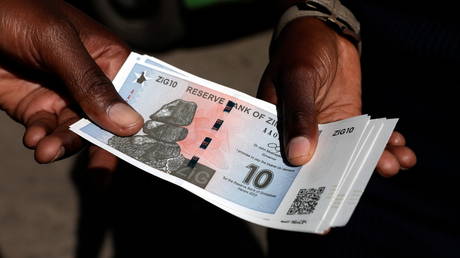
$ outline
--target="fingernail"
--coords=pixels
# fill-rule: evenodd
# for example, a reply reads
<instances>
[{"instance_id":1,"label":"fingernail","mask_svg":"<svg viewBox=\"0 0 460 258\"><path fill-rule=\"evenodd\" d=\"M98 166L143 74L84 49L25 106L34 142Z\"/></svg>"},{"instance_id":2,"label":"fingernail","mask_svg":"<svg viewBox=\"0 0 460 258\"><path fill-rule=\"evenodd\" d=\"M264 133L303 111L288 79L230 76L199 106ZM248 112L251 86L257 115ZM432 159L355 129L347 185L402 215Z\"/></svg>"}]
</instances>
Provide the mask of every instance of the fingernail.
<instances>
[{"instance_id":1,"label":"fingernail","mask_svg":"<svg viewBox=\"0 0 460 258\"><path fill-rule=\"evenodd\" d=\"M53 159L52 162L56 161L57 160L62 157L65 153L65 148L62 146L61 146L56 155Z\"/></svg>"},{"instance_id":2,"label":"fingernail","mask_svg":"<svg viewBox=\"0 0 460 258\"><path fill-rule=\"evenodd\" d=\"M310 147L310 143L308 139L303 136L300 136L292 138L288 144L287 152L288 160L294 165L300 165L308 155Z\"/></svg>"},{"instance_id":3,"label":"fingernail","mask_svg":"<svg viewBox=\"0 0 460 258\"><path fill-rule=\"evenodd\" d=\"M109 117L114 123L123 128L130 128L136 126L139 122L142 119L138 113L134 111L131 107L126 104L122 103L117 103L108 108L108 115Z\"/></svg>"}]
</instances>

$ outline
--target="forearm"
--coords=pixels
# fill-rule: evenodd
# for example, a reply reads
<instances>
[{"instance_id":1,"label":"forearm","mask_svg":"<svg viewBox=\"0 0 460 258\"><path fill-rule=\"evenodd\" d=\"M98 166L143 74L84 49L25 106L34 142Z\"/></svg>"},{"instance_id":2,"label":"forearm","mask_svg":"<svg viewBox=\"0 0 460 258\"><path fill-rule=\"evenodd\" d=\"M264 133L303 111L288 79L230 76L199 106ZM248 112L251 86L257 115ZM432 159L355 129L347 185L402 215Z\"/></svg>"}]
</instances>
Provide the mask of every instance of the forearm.
<instances>
[{"instance_id":1,"label":"forearm","mask_svg":"<svg viewBox=\"0 0 460 258\"><path fill-rule=\"evenodd\" d=\"M360 51L360 27L359 23L351 12L344 6L343 6L339 0L313 0L309 1L303 0L276 0L276 11L279 16L277 28L275 28L274 39L276 39L287 24L298 18L307 17L315 17L323 21L342 36L350 40Z\"/></svg>"}]
</instances>

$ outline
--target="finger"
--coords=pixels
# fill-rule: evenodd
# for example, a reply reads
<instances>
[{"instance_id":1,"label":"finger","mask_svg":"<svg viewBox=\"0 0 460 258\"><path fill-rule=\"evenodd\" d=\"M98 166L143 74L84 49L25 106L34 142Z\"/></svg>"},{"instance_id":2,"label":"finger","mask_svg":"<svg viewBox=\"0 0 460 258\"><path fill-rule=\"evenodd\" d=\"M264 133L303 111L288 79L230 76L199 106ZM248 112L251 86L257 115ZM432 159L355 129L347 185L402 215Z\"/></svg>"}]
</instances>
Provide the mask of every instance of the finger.
<instances>
[{"instance_id":1,"label":"finger","mask_svg":"<svg viewBox=\"0 0 460 258\"><path fill-rule=\"evenodd\" d=\"M42 163L48 163L56 161L66 156L70 156L80 150L84 143L80 137L74 133L69 130L69 126L78 120L79 118L74 112L69 109L64 109L59 115L58 125L54 131L50 134L42 139L37 145L35 153L35 158L37 162Z\"/></svg>"},{"instance_id":2,"label":"finger","mask_svg":"<svg viewBox=\"0 0 460 258\"><path fill-rule=\"evenodd\" d=\"M331 232L331 228L329 228L324 231L325 232L320 233L320 235L324 236L329 234Z\"/></svg>"},{"instance_id":3,"label":"finger","mask_svg":"<svg viewBox=\"0 0 460 258\"><path fill-rule=\"evenodd\" d=\"M49 39L46 43L40 45L40 52L41 58L44 62L46 67L58 75L61 80L63 81L73 97L89 118L102 127L118 135L130 135L135 133L143 126L143 118L123 100L115 90L111 82L93 60L83 45L76 30L71 25L59 23L50 29L46 31L44 36Z\"/></svg>"},{"instance_id":4,"label":"finger","mask_svg":"<svg viewBox=\"0 0 460 258\"><path fill-rule=\"evenodd\" d=\"M395 156L389 151L385 150L382 154L379 161L378 162L376 169L379 174L385 177L390 177L395 175L399 172L400 168L400 166L399 162Z\"/></svg>"},{"instance_id":5,"label":"finger","mask_svg":"<svg viewBox=\"0 0 460 258\"><path fill-rule=\"evenodd\" d=\"M106 193L111 184L113 172L117 169L118 159L114 156L106 151L94 145L90 145L87 149L87 155L84 156L86 161L81 164L84 172L85 182L89 187L96 191L96 193Z\"/></svg>"},{"instance_id":6,"label":"finger","mask_svg":"<svg viewBox=\"0 0 460 258\"><path fill-rule=\"evenodd\" d=\"M113 172L116 170L118 163L118 158L107 151L98 147L93 145L89 149L89 159L88 168L91 169L101 170L109 172Z\"/></svg>"},{"instance_id":7,"label":"finger","mask_svg":"<svg viewBox=\"0 0 460 258\"><path fill-rule=\"evenodd\" d=\"M57 117L53 114L45 111L41 111L34 114L29 117L25 124L26 126L26 130L24 134L23 141L24 145L29 148L35 148L40 140L41 140L47 135L53 132L57 125Z\"/></svg>"},{"instance_id":8,"label":"finger","mask_svg":"<svg viewBox=\"0 0 460 258\"><path fill-rule=\"evenodd\" d=\"M43 138L38 144L35 153L35 160L39 163L45 164L53 162L76 153L84 144L81 140L81 138L77 135L70 131L60 131L55 132L50 135Z\"/></svg>"},{"instance_id":9,"label":"finger","mask_svg":"<svg viewBox=\"0 0 460 258\"><path fill-rule=\"evenodd\" d=\"M400 133L396 131L394 131L391 136L388 142L388 145L395 146L404 146L406 143L405 137Z\"/></svg>"},{"instance_id":10,"label":"finger","mask_svg":"<svg viewBox=\"0 0 460 258\"><path fill-rule=\"evenodd\" d=\"M388 149L394 156L398 161L399 164L402 169L408 169L414 166L415 166L417 159L416 161L416 156L414 152L409 148L405 146L392 146L388 147Z\"/></svg>"},{"instance_id":11,"label":"finger","mask_svg":"<svg viewBox=\"0 0 460 258\"><path fill-rule=\"evenodd\" d=\"M317 115L314 98L314 89L317 78L310 76L309 70L296 67L287 71L281 78L278 83L277 88L278 96L282 96L278 99L281 124L283 145L289 163L296 166L303 165L311 159L317 144L318 130Z\"/></svg>"}]
</instances>

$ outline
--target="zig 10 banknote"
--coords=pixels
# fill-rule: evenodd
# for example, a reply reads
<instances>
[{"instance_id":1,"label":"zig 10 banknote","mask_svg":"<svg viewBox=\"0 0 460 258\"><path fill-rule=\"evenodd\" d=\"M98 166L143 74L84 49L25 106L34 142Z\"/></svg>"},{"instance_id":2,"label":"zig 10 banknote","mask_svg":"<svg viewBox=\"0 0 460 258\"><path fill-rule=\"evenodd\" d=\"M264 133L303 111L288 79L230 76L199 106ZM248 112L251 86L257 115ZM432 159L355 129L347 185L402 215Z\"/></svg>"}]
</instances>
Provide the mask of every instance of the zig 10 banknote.
<instances>
[{"instance_id":1,"label":"zig 10 banknote","mask_svg":"<svg viewBox=\"0 0 460 258\"><path fill-rule=\"evenodd\" d=\"M103 148L124 160L145 171L184 188L215 205L245 220L268 227L296 231L321 233L332 227L345 225L353 212L396 124L396 119L371 119L367 114L332 123L319 125L320 135L316 151L311 161L301 167L293 167L283 161L277 128L276 106L245 94L195 76L149 56L132 53L121 68L113 82L120 95L145 118L144 128L132 137L121 137L111 134L84 118L71 126L71 130L94 144Z\"/></svg>"}]
</instances>

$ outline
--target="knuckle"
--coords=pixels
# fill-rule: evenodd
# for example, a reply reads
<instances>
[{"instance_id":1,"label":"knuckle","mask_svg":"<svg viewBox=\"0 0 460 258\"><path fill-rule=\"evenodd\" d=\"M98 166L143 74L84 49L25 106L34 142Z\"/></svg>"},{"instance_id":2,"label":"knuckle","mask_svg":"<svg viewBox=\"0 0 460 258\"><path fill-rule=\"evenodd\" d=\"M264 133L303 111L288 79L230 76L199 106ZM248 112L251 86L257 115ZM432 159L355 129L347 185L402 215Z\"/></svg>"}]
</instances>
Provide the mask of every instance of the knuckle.
<instances>
[{"instance_id":1,"label":"knuckle","mask_svg":"<svg viewBox=\"0 0 460 258\"><path fill-rule=\"evenodd\" d=\"M304 132L308 132L312 131L312 125L314 125L316 120L316 116L314 111L312 110L304 109L306 110L299 110L292 112L292 114L290 120L290 128L297 130L295 131Z\"/></svg>"},{"instance_id":2,"label":"knuckle","mask_svg":"<svg viewBox=\"0 0 460 258\"><path fill-rule=\"evenodd\" d=\"M315 102L315 97L319 94L320 90L324 84L323 75L316 66L307 63L295 64L295 63L285 67L281 72L277 83L277 87L284 99L290 99L298 105L307 105L309 106Z\"/></svg>"},{"instance_id":3,"label":"knuckle","mask_svg":"<svg viewBox=\"0 0 460 258\"><path fill-rule=\"evenodd\" d=\"M38 27L40 27L40 31L38 32L40 36L41 37L53 42L64 42L64 38L65 40L70 35L76 33L76 32L72 24L67 20L63 18L54 18L49 21L43 22L45 23ZM50 47L52 46L51 44Z\"/></svg>"},{"instance_id":4,"label":"knuckle","mask_svg":"<svg viewBox=\"0 0 460 258\"><path fill-rule=\"evenodd\" d=\"M113 53L113 56L120 56L127 57L130 53L131 52L128 46L127 46L122 42L115 42L115 43L110 45L111 52Z\"/></svg>"},{"instance_id":5,"label":"knuckle","mask_svg":"<svg viewBox=\"0 0 460 258\"><path fill-rule=\"evenodd\" d=\"M318 85L320 81L321 77L319 73L317 68L313 65L309 64L300 64L294 63L284 67L281 73L280 81L282 84L287 86L292 85L300 84L305 85Z\"/></svg>"},{"instance_id":6,"label":"knuckle","mask_svg":"<svg viewBox=\"0 0 460 258\"><path fill-rule=\"evenodd\" d=\"M47 21L40 21L38 25L35 26L35 30L31 36L31 41L36 50L36 56L39 57L38 60L43 60L45 64L56 63L58 57L57 53L61 53L64 51L74 51L74 44L73 39L78 36L76 31L70 21L63 18L54 17Z\"/></svg>"},{"instance_id":7,"label":"knuckle","mask_svg":"<svg viewBox=\"0 0 460 258\"><path fill-rule=\"evenodd\" d=\"M298 121L310 121L313 114L311 113L314 113L309 110L303 110L301 111L300 110L293 112L292 115L293 120Z\"/></svg>"},{"instance_id":8,"label":"knuckle","mask_svg":"<svg viewBox=\"0 0 460 258\"><path fill-rule=\"evenodd\" d=\"M76 76L74 84L79 85L80 89L79 89L82 93L83 100L85 100L91 104L89 105L100 105L104 106L112 102L114 98L113 90L111 84L110 80L101 72L94 68L88 68L80 73L79 76Z\"/></svg>"}]
</instances>

